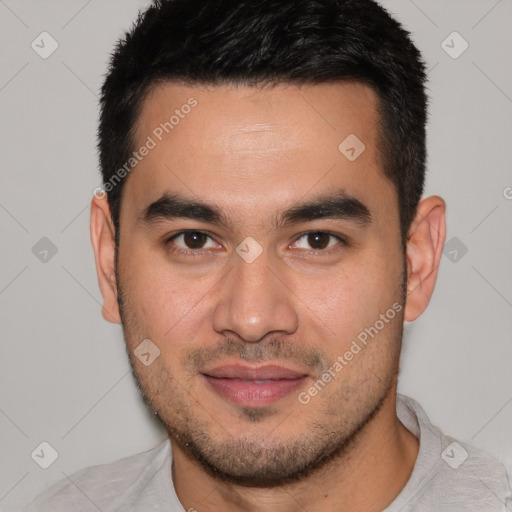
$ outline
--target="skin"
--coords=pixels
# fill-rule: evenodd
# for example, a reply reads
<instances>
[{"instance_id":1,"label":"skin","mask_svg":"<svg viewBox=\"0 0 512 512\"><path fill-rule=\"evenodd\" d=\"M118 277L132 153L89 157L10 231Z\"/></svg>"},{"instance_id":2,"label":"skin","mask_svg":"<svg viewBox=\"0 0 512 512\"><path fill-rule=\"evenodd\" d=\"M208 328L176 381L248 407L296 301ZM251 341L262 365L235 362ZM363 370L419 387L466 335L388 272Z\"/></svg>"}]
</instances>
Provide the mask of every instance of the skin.
<instances>
[{"instance_id":1,"label":"skin","mask_svg":"<svg viewBox=\"0 0 512 512\"><path fill-rule=\"evenodd\" d=\"M422 199L408 236L405 260L401 247L397 191L382 172L377 141L377 96L371 88L358 82L301 86L280 85L265 89L249 87L194 87L175 84L160 85L145 99L137 125L137 149L154 129L192 96L199 104L139 163L125 181L121 207L119 259L116 275L114 231L106 198L93 198L91 208L91 235L106 320L122 323L132 367L144 396L167 427L173 448L173 482L185 510L212 511L381 511L393 501L410 477L418 452L418 441L396 417L396 388L403 323L414 321L428 305L435 283L445 237L445 203L438 195ZM201 374L208 365L239 361L250 366L272 361L308 375L299 388L268 406L243 407L216 393ZM365 226L350 219L324 218L278 227L275 220L284 209L340 189L368 207L372 220ZM149 223L139 220L143 211L166 192L217 206L232 224L228 227L193 219L162 219ZM395 303L404 307L308 404L299 403L298 394L308 390L366 328L373 325ZM365 150L354 162L346 158L337 147L351 133L365 143ZM137 346L149 337L161 354L147 367L133 355ZM235 251L248 236L256 240L264 251L250 264ZM199 230L211 236L195 246L182 236L166 243L167 239L185 229ZM347 240L319 236L325 246L304 234L312 231L328 232ZM407 301L403 296L404 262L407 275ZM192 252L195 256L170 251L172 247Z\"/></svg>"}]
</instances>

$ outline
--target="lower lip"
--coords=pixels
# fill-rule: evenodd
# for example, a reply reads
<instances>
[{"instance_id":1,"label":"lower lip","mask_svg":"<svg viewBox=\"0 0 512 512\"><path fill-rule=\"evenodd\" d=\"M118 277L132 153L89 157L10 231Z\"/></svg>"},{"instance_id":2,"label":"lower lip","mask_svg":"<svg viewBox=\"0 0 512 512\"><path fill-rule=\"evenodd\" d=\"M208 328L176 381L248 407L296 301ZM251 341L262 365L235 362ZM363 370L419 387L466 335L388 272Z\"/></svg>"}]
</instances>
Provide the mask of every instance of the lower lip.
<instances>
[{"instance_id":1,"label":"lower lip","mask_svg":"<svg viewBox=\"0 0 512 512\"><path fill-rule=\"evenodd\" d=\"M265 380L260 381L236 379L232 378L217 378L206 375L203 375L212 388L221 395L238 405L249 406L264 406L275 402L291 393L304 383L306 376L295 379Z\"/></svg>"}]
</instances>

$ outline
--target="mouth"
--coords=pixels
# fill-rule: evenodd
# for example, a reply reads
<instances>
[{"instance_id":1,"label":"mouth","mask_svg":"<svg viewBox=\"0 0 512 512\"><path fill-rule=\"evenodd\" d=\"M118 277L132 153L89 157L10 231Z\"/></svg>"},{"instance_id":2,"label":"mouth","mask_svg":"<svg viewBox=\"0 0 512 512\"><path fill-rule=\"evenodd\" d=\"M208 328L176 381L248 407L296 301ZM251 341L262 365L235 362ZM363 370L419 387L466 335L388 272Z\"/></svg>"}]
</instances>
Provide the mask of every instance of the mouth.
<instances>
[{"instance_id":1,"label":"mouth","mask_svg":"<svg viewBox=\"0 0 512 512\"><path fill-rule=\"evenodd\" d=\"M217 394L240 406L251 407L265 406L273 403L285 397L303 385L310 375L299 370L295 370L277 365L265 365L257 367L237 364L219 366L201 373L208 384Z\"/></svg>"}]
</instances>

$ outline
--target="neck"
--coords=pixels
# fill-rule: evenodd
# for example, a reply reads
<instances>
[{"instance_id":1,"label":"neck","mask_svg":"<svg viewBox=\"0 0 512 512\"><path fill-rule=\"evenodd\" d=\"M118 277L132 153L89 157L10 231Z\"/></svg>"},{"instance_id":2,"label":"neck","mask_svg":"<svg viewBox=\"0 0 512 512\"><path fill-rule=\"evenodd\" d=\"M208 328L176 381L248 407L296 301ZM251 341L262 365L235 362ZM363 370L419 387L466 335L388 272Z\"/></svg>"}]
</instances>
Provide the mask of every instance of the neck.
<instances>
[{"instance_id":1,"label":"neck","mask_svg":"<svg viewBox=\"0 0 512 512\"><path fill-rule=\"evenodd\" d=\"M396 387L391 390L379 411L361 431L346 453L331 461L320 469L297 482L278 487L268 488L242 487L215 479L185 453L171 437L173 453L173 478L177 495L187 511L211 512L221 510L225 512L304 512L339 512L353 510L364 512L380 512L393 502L410 478L417 457L419 446L418 440L401 424L396 415Z\"/></svg>"}]
</instances>

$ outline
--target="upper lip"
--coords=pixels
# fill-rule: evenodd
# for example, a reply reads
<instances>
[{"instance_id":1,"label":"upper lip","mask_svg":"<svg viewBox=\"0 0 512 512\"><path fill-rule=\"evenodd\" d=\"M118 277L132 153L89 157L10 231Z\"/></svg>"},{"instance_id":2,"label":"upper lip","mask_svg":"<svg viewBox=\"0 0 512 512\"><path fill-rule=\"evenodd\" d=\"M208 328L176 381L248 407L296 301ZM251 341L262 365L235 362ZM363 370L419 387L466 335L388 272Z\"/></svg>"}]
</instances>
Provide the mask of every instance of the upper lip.
<instances>
[{"instance_id":1,"label":"upper lip","mask_svg":"<svg viewBox=\"0 0 512 512\"><path fill-rule=\"evenodd\" d=\"M251 366L236 364L225 364L200 372L204 375L217 378L237 379L246 380L266 380L297 379L307 376L307 373L295 370L274 364L269 364L258 366Z\"/></svg>"}]
</instances>

